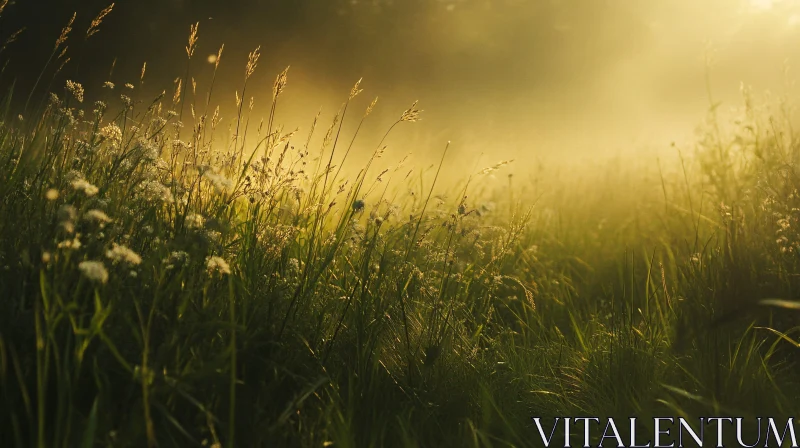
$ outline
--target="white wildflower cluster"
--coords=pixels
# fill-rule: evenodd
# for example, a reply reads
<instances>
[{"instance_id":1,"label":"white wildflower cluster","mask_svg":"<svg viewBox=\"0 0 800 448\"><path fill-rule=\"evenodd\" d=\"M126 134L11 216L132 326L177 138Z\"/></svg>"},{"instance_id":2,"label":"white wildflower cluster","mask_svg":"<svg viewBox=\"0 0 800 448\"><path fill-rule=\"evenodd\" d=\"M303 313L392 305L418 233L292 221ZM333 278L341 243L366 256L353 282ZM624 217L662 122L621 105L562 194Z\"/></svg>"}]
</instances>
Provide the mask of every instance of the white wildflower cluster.
<instances>
[{"instance_id":1,"label":"white wildflower cluster","mask_svg":"<svg viewBox=\"0 0 800 448\"><path fill-rule=\"evenodd\" d=\"M112 221L110 217L106 213L101 210L97 209L91 209L86 212L83 216L84 220L98 224L102 228L106 224Z\"/></svg>"},{"instance_id":2,"label":"white wildflower cluster","mask_svg":"<svg viewBox=\"0 0 800 448\"><path fill-rule=\"evenodd\" d=\"M74 190L83 192L86 196L90 197L96 195L99 191L98 187L95 186L89 182L82 178L71 181L71 184Z\"/></svg>"},{"instance_id":3,"label":"white wildflower cluster","mask_svg":"<svg viewBox=\"0 0 800 448\"><path fill-rule=\"evenodd\" d=\"M98 261L84 261L79 264L78 268L85 277L91 281L103 284L107 283L109 278L109 274L104 264Z\"/></svg>"},{"instance_id":4,"label":"white wildflower cluster","mask_svg":"<svg viewBox=\"0 0 800 448\"><path fill-rule=\"evenodd\" d=\"M169 257L162 260L167 270L178 268L187 265L190 259L190 257L188 253L184 251L174 251L170 253Z\"/></svg>"},{"instance_id":5,"label":"white wildflower cluster","mask_svg":"<svg viewBox=\"0 0 800 448\"><path fill-rule=\"evenodd\" d=\"M157 161L159 158L159 153L158 149L154 143L150 140L142 137L140 137L137 142L138 147L141 152L143 160L150 163Z\"/></svg>"},{"instance_id":6,"label":"white wildflower cluster","mask_svg":"<svg viewBox=\"0 0 800 448\"><path fill-rule=\"evenodd\" d=\"M114 263L123 263L129 265L139 265L142 261L141 256L126 246L113 243L112 248L106 252L106 257L110 259Z\"/></svg>"},{"instance_id":7,"label":"white wildflower cluster","mask_svg":"<svg viewBox=\"0 0 800 448\"><path fill-rule=\"evenodd\" d=\"M297 275L301 272L302 264L297 258L290 258L287 263L287 268L288 274L293 276Z\"/></svg>"},{"instance_id":8,"label":"white wildflower cluster","mask_svg":"<svg viewBox=\"0 0 800 448\"><path fill-rule=\"evenodd\" d=\"M105 104L104 102L99 100L94 103L94 108L95 106L93 113L98 116L100 116L104 113L107 108L106 102Z\"/></svg>"},{"instance_id":9,"label":"white wildflower cluster","mask_svg":"<svg viewBox=\"0 0 800 448\"><path fill-rule=\"evenodd\" d=\"M155 180L148 180L139 185L139 193L148 200L156 201L166 203L174 203L174 196L168 187Z\"/></svg>"},{"instance_id":10,"label":"white wildflower cluster","mask_svg":"<svg viewBox=\"0 0 800 448\"><path fill-rule=\"evenodd\" d=\"M133 107L133 102L131 98L129 96L125 95L121 95L120 97L122 102L126 109L132 109Z\"/></svg>"},{"instance_id":11,"label":"white wildflower cluster","mask_svg":"<svg viewBox=\"0 0 800 448\"><path fill-rule=\"evenodd\" d=\"M107 81L103 84L103 87L111 89L113 89L115 88L115 84L113 82Z\"/></svg>"},{"instance_id":12,"label":"white wildflower cluster","mask_svg":"<svg viewBox=\"0 0 800 448\"><path fill-rule=\"evenodd\" d=\"M221 242L222 236L221 232L214 230L210 230L210 229L205 231L204 235L208 242L209 242L213 244L218 244Z\"/></svg>"},{"instance_id":13,"label":"white wildflower cluster","mask_svg":"<svg viewBox=\"0 0 800 448\"><path fill-rule=\"evenodd\" d=\"M123 134L119 126L114 123L109 123L100 130L100 135L115 145L121 143Z\"/></svg>"},{"instance_id":14,"label":"white wildflower cluster","mask_svg":"<svg viewBox=\"0 0 800 448\"><path fill-rule=\"evenodd\" d=\"M65 240L58 243L57 246L58 249L73 250L77 250L81 248L82 244L79 238L80 235L76 235L74 238Z\"/></svg>"},{"instance_id":15,"label":"white wildflower cluster","mask_svg":"<svg viewBox=\"0 0 800 448\"><path fill-rule=\"evenodd\" d=\"M217 274L226 275L231 274L231 269L228 263L222 258L218 256L210 256L206 258L206 262L207 272L211 275Z\"/></svg>"},{"instance_id":16,"label":"white wildflower cluster","mask_svg":"<svg viewBox=\"0 0 800 448\"><path fill-rule=\"evenodd\" d=\"M194 213L186 215L185 222L185 226L189 229L199 229L203 228L205 223L205 219L202 215Z\"/></svg>"},{"instance_id":17,"label":"white wildflower cluster","mask_svg":"<svg viewBox=\"0 0 800 448\"><path fill-rule=\"evenodd\" d=\"M233 187L233 182L229 179L222 175L211 170L207 170L202 175L209 181L216 191L221 193L227 191Z\"/></svg>"},{"instance_id":18,"label":"white wildflower cluster","mask_svg":"<svg viewBox=\"0 0 800 448\"><path fill-rule=\"evenodd\" d=\"M67 79L66 84L66 88L69 93L80 103L82 103L84 99L84 90L81 84Z\"/></svg>"}]
</instances>

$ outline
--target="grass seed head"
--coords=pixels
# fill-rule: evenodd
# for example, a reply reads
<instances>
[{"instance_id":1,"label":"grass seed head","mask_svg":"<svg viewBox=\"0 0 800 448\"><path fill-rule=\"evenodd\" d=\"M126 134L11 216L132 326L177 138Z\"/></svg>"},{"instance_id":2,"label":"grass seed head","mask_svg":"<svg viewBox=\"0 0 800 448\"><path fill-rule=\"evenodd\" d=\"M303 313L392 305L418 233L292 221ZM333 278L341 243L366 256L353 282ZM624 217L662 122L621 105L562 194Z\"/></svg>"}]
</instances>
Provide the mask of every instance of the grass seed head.
<instances>
[{"instance_id":1,"label":"grass seed head","mask_svg":"<svg viewBox=\"0 0 800 448\"><path fill-rule=\"evenodd\" d=\"M116 4L113 3L101 11L98 15L91 23L86 33L86 37L87 39L95 34L99 31L99 27L104 19L113 9Z\"/></svg>"},{"instance_id":2,"label":"grass seed head","mask_svg":"<svg viewBox=\"0 0 800 448\"><path fill-rule=\"evenodd\" d=\"M199 22L197 22L190 26L190 33L188 41L188 45L186 47L186 53L189 60L193 56L196 46L198 38L198 34Z\"/></svg>"},{"instance_id":3,"label":"grass seed head","mask_svg":"<svg viewBox=\"0 0 800 448\"><path fill-rule=\"evenodd\" d=\"M56 40L54 48L54 52L68 39L69 34L72 30L72 26L76 17L76 13L73 14L67 25L63 28L61 33L58 39Z\"/></svg>"},{"instance_id":4,"label":"grass seed head","mask_svg":"<svg viewBox=\"0 0 800 448\"><path fill-rule=\"evenodd\" d=\"M104 264L98 261L84 261L80 263L78 267L80 271L85 277L91 281L103 284L107 283L109 276L108 272Z\"/></svg>"},{"instance_id":5,"label":"grass seed head","mask_svg":"<svg viewBox=\"0 0 800 448\"><path fill-rule=\"evenodd\" d=\"M84 99L84 91L83 86L79 83L75 82L71 80L66 80L66 88L69 93L80 103L82 103Z\"/></svg>"},{"instance_id":6,"label":"grass seed head","mask_svg":"<svg viewBox=\"0 0 800 448\"><path fill-rule=\"evenodd\" d=\"M213 275L218 273L221 275L227 275L231 274L231 270L229 264L222 258L218 256L209 256L206 260L207 271L209 275Z\"/></svg>"}]
</instances>

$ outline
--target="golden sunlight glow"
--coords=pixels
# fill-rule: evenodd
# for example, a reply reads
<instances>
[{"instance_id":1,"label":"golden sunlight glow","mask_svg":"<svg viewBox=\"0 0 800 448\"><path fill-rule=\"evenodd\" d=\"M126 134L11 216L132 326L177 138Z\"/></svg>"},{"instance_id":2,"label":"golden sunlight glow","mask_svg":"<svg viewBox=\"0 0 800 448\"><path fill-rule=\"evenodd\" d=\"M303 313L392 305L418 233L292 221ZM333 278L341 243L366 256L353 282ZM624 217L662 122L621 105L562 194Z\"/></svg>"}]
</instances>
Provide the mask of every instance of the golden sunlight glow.
<instances>
[{"instance_id":1,"label":"golden sunlight glow","mask_svg":"<svg viewBox=\"0 0 800 448\"><path fill-rule=\"evenodd\" d=\"M775 4L775 0L749 0L750 6L757 10L767 10L772 8Z\"/></svg>"}]
</instances>

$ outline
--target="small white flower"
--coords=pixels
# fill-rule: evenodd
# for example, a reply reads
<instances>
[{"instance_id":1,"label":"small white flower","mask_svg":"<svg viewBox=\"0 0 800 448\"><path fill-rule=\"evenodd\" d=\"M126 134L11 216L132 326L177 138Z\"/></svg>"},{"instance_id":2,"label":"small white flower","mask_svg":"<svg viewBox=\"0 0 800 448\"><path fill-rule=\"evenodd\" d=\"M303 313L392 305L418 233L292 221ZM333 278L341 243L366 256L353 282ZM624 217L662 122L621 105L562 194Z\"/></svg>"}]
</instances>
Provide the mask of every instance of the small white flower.
<instances>
[{"instance_id":1,"label":"small white flower","mask_svg":"<svg viewBox=\"0 0 800 448\"><path fill-rule=\"evenodd\" d=\"M81 191L85 194L90 197L95 195L99 192L98 188L84 179L80 178L80 179L73 180L71 184L73 188L77 191Z\"/></svg>"},{"instance_id":2,"label":"small white flower","mask_svg":"<svg viewBox=\"0 0 800 448\"><path fill-rule=\"evenodd\" d=\"M192 229L199 229L203 227L205 222L205 218L199 214L192 213L186 216L185 220L185 224L187 228Z\"/></svg>"},{"instance_id":3,"label":"small white flower","mask_svg":"<svg viewBox=\"0 0 800 448\"><path fill-rule=\"evenodd\" d=\"M122 131L115 123L111 123L103 127L100 131L100 135L107 139L113 143L117 143L121 142L122 138Z\"/></svg>"},{"instance_id":4,"label":"small white flower","mask_svg":"<svg viewBox=\"0 0 800 448\"><path fill-rule=\"evenodd\" d=\"M229 264L222 258L218 256L210 256L206 258L206 264L208 273L212 275L215 273L219 273L223 275L231 274L231 270Z\"/></svg>"},{"instance_id":5,"label":"small white flower","mask_svg":"<svg viewBox=\"0 0 800 448\"><path fill-rule=\"evenodd\" d=\"M110 217L104 212L98 209L91 209L84 214L84 220L90 221L101 224L104 224L112 221Z\"/></svg>"},{"instance_id":6,"label":"small white flower","mask_svg":"<svg viewBox=\"0 0 800 448\"><path fill-rule=\"evenodd\" d=\"M49 188L45 194L45 198L49 201L53 201L59 198L59 191L51 188L50 190Z\"/></svg>"},{"instance_id":7,"label":"small white flower","mask_svg":"<svg viewBox=\"0 0 800 448\"><path fill-rule=\"evenodd\" d=\"M76 237L70 240L66 240L62 241L57 244L57 248L62 249L79 250L82 245L78 237Z\"/></svg>"},{"instance_id":8,"label":"small white flower","mask_svg":"<svg viewBox=\"0 0 800 448\"><path fill-rule=\"evenodd\" d=\"M115 84L113 82L107 81L102 86L110 89L114 89L115 88Z\"/></svg>"},{"instance_id":9,"label":"small white flower","mask_svg":"<svg viewBox=\"0 0 800 448\"><path fill-rule=\"evenodd\" d=\"M136 265L140 264L142 260L141 256L126 246L113 243L112 249L106 252L106 257L110 259L115 263L119 263L122 262L131 265Z\"/></svg>"},{"instance_id":10,"label":"small white flower","mask_svg":"<svg viewBox=\"0 0 800 448\"><path fill-rule=\"evenodd\" d=\"M205 171L204 175L218 192L224 192L228 190L233 187L233 182L222 175L211 171Z\"/></svg>"},{"instance_id":11,"label":"small white flower","mask_svg":"<svg viewBox=\"0 0 800 448\"><path fill-rule=\"evenodd\" d=\"M174 203L174 197L170 189L159 182L154 180L150 180L142 183L139 188L141 193L148 199L163 202L170 203Z\"/></svg>"},{"instance_id":12,"label":"small white flower","mask_svg":"<svg viewBox=\"0 0 800 448\"><path fill-rule=\"evenodd\" d=\"M165 265L166 263L166 269L173 269L180 266L184 266L188 263L190 258L188 253L184 251L173 251L168 258L162 260Z\"/></svg>"},{"instance_id":13,"label":"small white flower","mask_svg":"<svg viewBox=\"0 0 800 448\"><path fill-rule=\"evenodd\" d=\"M84 90L81 84L67 79L66 84L66 88L68 92L72 94L75 99L80 103L82 103L84 98Z\"/></svg>"},{"instance_id":14,"label":"small white flower","mask_svg":"<svg viewBox=\"0 0 800 448\"><path fill-rule=\"evenodd\" d=\"M123 86L126 88L130 89L134 89L134 87L131 83L127 83Z\"/></svg>"},{"instance_id":15,"label":"small white flower","mask_svg":"<svg viewBox=\"0 0 800 448\"><path fill-rule=\"evenodd\" d=\"M78 267L82 274L90 280L104 284L108 281L109 275L107 270L102 262L96 261L82 261Z\"/></svg>"},{"instance_id":16,"label":"small white flower","mask_svg":"<svg viewBox=\"0 0 800 448\"><path fill-rule=\"evenodd\" d=\"M207 230L205 233L205 237L207 238L209 242L215 243L219 243L222 237L222 235L219 231L211 230Z\"/></svg>"}]
</instances>

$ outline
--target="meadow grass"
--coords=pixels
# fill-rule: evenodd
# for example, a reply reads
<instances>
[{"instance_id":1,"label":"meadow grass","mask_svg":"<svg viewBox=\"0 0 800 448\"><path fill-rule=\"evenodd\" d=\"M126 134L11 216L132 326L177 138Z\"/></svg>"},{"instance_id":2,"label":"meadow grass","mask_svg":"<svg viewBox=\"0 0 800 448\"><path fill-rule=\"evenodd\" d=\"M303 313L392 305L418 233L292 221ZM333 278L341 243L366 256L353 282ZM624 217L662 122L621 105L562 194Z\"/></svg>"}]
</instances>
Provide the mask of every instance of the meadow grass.
<instances>
[{"instance_id":1,"label":"meadow grass","mask_svg":"<svg viewBox=\"0 0 800 448\"><path fill-rule=\"evenodd\" d=\"M384 140L366 148L341 131L346 119L364 123L377 103L362 107L358 82L316 147L317 119L305 135L285 131L277 122L278 103L290 77L286 70L276 76L268 117L256 127L246 85L259 64L260 48L250 53L237 94L238 117L225 135L212 102L213 80L205 97L196 96L191 67L199 30L193 25L186 50L187 66L174 89L151 100L137 99L137 86L106 84L95 93L61 74L69 21L36 85L51 76L49 94L31 91L21 109L12 100L13 87L4 92L0 150L0 447L282 446L539 446L532 416L797 416L800 412L797 330L798 252L800 245L799 147L787 108L757 110L748 91L740 120L724 130L712 111L701 140L674 162L643 164L624 158L590 166L542 167L510 178L507 187L486 188L485 176L507 176L505 162L478 171L453 185L442 185L441 171L458 148L442 147L442 163L431 172L416 176L401 164L383 169ZM421 114L414 102L385 134L400 132ZM340 169L353 150L363 158L362 169L350 174ZM85 35L91 37L102 23L100 16ZM89 104L91 95L107 99Z\"/></svg>"}]
</instances>

